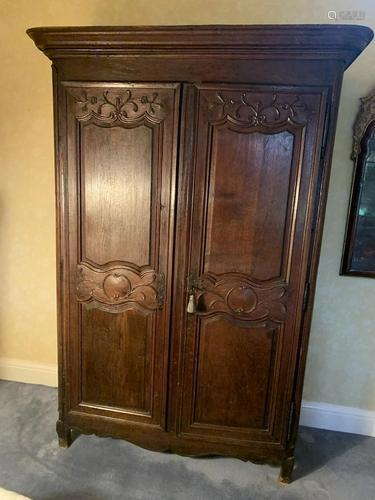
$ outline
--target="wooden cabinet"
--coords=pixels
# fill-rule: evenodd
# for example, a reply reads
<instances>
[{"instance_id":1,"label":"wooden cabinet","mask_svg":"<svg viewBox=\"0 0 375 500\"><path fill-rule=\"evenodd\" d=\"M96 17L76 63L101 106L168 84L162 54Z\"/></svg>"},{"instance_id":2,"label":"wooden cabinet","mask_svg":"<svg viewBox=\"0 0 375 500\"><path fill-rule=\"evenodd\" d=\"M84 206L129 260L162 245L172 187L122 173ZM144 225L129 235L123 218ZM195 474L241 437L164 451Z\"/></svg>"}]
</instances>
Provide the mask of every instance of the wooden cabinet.
<instances>
[{"instance_id":1,"label":"wooden cabinet","mask_svg":"<svg viewBox=\"0 0 375 500\"><path fill-rule=\"evenodd\" d=\"M187 455L223 454L257 462L281 461L281 482L291 481L314 288L342 73L373 37L366 26L215 26L189 27L36 28L27 32L53 62L55 115L58 261L60 416L57 427L62 447L71 444L70 430L120 437L153 450L168 450Z\"/></svg>"}]
</instances>

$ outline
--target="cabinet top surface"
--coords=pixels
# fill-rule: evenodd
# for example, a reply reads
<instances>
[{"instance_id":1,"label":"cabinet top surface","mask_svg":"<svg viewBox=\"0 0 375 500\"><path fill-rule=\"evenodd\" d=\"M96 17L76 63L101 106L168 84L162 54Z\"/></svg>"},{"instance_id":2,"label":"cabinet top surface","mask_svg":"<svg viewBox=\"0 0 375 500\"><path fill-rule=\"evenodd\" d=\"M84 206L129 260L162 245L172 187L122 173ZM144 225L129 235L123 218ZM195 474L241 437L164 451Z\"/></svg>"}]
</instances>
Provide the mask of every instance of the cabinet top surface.
<instances>
[{"instance_id":1,"label":"cabinet top surface","mask_svg":"<svg viewBox=\"0 0 375 500\"><path fill-rule=\"evenodd\" d=\"M93 55L124 55L134 52L166 52L175 51L199 54L207 51L224 52L242 51L250 55L255 52L267 55L288 54L305 54L306 58L315 57L344 60L346 67L360 54L373 38L373 31L366 26L354 25L276 25L213 25L183 26L118 26L40 27L27 30L27 34L32 38L39 49L52 59L60 57L79 57Z\"/></svg>"},{"instance_id":2,"label":"cabinet top surface","mask_svg":"<svg viewBox=\"0 0 375 500\"><path fill-rule=\"evenodd\" d=\"M227 32L244 31L248 32L269 31L276 31L283 32L287 31L300 32L327 31L331 32L344 31L355 31L359 30L372 31L369 27L363 25L351 24L256 24L252 25L244 24L237 24L233 25L229 24L211 24L207 25L129 25L73 26L57 26L35 27L29 29L28 31L62 32L86 32L90 33L115 32L133 32L137 31L148 32L174 32L178 31L199 32L217 32L218 30Z\"/></svg>"}]
</instances>

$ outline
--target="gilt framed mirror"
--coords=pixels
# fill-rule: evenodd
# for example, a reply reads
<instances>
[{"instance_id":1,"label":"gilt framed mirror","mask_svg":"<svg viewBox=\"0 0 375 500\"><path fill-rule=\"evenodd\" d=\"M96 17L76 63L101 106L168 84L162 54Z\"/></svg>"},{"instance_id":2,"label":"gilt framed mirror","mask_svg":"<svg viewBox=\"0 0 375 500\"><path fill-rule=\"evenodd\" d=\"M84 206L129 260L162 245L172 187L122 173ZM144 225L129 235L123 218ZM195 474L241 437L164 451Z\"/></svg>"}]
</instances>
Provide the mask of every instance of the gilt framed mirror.
<instances>
[{"instance_id":1,"label":"gilt framed mirror","mask_svg":"<svg viewBox=\"0 0 375 500\"><path fill-rule=\"evenodd\" d=\"M361 106L354 127L354 139L352 157L355 164L348 214L340 274L346 275L375 278L375 90L370 96L361 99Z\"/></svg>"}]
</instances>

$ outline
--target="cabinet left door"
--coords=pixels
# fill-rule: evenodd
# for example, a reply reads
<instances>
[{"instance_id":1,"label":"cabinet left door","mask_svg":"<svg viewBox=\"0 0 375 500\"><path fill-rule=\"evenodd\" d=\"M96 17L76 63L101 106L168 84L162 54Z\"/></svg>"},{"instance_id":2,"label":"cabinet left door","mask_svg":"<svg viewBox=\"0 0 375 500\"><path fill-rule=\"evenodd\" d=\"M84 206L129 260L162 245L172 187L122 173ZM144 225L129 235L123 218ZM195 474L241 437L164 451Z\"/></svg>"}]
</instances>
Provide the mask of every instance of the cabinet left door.
<instances>
[{"instance_id":1,"label":"cabinet left door","mask_svg":"<svg viewBox=\"0 0 375 500\"><path fill-rule=\"evenodd\" d=\"M170 306L170 288L174 221L176 154L179 113L179 84L92 83L76 82L59 82L56 97L57 164L58 234L61 275L59 290L60 329L60 418L57 428L63 443L72 427L90 433L117 435L129 439L141 430L142 439L149 439L145 427L155 434L164 433L166 412Z\"/></svg>"}]
</instances>

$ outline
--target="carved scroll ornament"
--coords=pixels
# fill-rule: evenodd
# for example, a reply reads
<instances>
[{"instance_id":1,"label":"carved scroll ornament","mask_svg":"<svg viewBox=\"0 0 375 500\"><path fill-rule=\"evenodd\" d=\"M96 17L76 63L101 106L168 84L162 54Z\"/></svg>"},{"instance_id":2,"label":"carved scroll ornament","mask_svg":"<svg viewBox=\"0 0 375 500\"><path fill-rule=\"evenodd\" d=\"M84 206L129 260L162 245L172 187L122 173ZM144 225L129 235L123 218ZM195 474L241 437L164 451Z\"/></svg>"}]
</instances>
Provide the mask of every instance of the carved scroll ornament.
<instances>
[{"instance_id":1,"label":"carved scroll ornament","mask_svg":"<svg viewBox=\"0 0 375 500\"><path fill-rule=\"evenodd\" d=\"M375 90L372 94L367 97L361 99L361 105L354 126L354 134L353 149L351 157L354 161L361 152L361 142L366 130L368 126L375 118Z\"/></svg>"},{"instance_id":2,"label":"carved scroll ornament","mask_svg":"<svg viewBox=\"0 0 375 500\"><path fill-rule=\"evenodd\" d=\"M77 120L83 122L95 119L105 123L121 122L126 123L146 116L152 121L159 122L163 120L164 116L164 105L158 93L154 91L148 91L144 89L112 89L108 90L97 88L69 88L69 92L74 96L76 103L76 116Z\"/></svg>"},{"instance_id":3,"label":"carved scroll ornament","mask_svg":"<svg viewBox=\"0 0 375 500\"><path fill-rule=\"evenodd\" d=\"M239 97L238 93L229 95L229 93L216 92L214 98L211 96L207 98L209 113L209 117L211 121L218 121L229 117L246 124L251 127L256 127L260 125L266 126L272 126L285 124L289 121L306 123L309 110L308 105L297 95L288 96L273 94L267 99L261 100L254 98L254 94L250 93L242 93Z\"/></svg>"},{"instance_id":4,"label":"carved scroll ornament","mask_svg":"<svg viewBox=\"0 0 375 500\"><path fill-rule=\"evenodd\" d=\"M123 265L109 266L104 269L97 269L85 263L82 263L77 266L77 297L78 301L88 304L89 307L94 307L115 312L123 311L129 309L136 309L146 314L162 307L164 299L164 295L165 279L164 274L159 274L154 270L138 271L130 267Z\"/></svg>"},{"instance_id":5,"label":"carved scroll ornament","mask_svg":"<svg viewBox=\"0 0 375 500\"><path fill-rule=\"evenodd\" d=\"M242 320L255 321L269 320L279 323L285 322L286 306L282 299L287 293L287 283L277 283L272 285L264 286L259 285L246 278L225 277L221 278L208 275L203 275L196 279L190 280L190 289L194 290L197 304L196 313L200 316L211 315L219 312L228 314Z\"/></svg>"}]
</instances>

